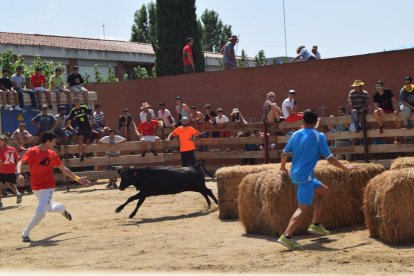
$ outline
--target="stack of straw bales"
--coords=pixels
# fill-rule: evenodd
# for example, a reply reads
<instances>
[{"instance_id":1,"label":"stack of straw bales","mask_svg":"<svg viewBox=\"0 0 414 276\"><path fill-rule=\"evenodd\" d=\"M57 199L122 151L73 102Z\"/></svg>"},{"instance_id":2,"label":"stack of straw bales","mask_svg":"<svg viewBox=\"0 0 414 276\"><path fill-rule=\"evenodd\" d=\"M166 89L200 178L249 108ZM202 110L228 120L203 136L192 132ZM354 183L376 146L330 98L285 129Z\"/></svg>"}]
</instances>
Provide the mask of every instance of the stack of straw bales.
<instances>
[{"instance_id":1,"label":"stack of straw bales","mask_svg":"<svg viewBox=\"0 0 414 276\"><path fill-rule=\"evenodd\" d=\"M296 189L287 175L272 170L249 175L245 177L240 185L238 203L240 219L248 233L256 233L276 235L280 235L284 231L288 224L290 218L297 208ZM330 229L362 224L364 221L364 215L362 211L363 197L363 189L371 178L381 173L385 170L383 166L376 164L368 164L362 163L354 164L359 168L351 171L344 171L326 163L322 162L315 169L316 177L329 187L331 191L331 196L326 204L322 222ZM311 220L312 213L310 212L304 224L300 226L297 233L304 233Z\"/></svg>"},{"instance_id":2,"label":"stack of straw bales","mask_svg":"<svg viewBox=\"0 0 414 276\"><path fill-rule=\"evenodd\" d=\"M401 157L396 159L391 163L390 170L395 170L405 168L414 168L414 157Z\"/></svg>"},{"instance_id":3,"label":"stack of straw bales","mask_svg":"<svg viewBox=\"0 0 414 276\"><path fill-rule=\"evenodd\" d=\"M387 171L377 176L370 181L365 190L364 197L364 202L365 220L371 236L376 237L385 242L392 244L414 242L414 169L404 168L405 169ZM404 162L399 162L400 166Z\"/></svg>"},{"instance_id":4,"label":"stack of straw bales","mask_svg":"<svg viewBox=\"0 0 414 276\"><path fill-rule=\"evenodd\" d=\"M216 173L218 191L219 209L220 210L219 215L219 219L236 219L239 217L238 212L238 192L239 186L245 176L255 173L263 171L272 170L278 171L280 166L279 164L263 164L261 165L235 166L220 168Z\"/></svg>"}]
</instances>

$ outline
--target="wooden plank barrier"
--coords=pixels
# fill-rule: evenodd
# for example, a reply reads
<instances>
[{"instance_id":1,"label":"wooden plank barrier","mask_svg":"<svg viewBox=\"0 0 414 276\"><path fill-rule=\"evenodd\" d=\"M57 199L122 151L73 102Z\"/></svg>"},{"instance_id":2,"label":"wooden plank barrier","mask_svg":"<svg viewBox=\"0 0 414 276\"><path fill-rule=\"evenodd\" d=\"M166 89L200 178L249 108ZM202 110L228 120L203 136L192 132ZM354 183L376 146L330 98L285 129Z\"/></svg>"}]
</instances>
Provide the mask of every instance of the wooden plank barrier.
<instances>
[{"instance_id":1,"label":"wooden plank barrier","mask_svg":"<svg viewBox=\"0 0 414 276\"><path fill-rule=\"evenodd\" d=\"M100 167L100 169L76 173L82 176L86 175L91 179L102 179L113 178L117 176L116 170L105 170L105 166L116 165L154 166L179 164L180 156L179 152L167 153L162 152L166 148L178 148L178 142L176 138L173 142L159 142L156 148L158 156L148 155L141 158L140 141L134 141L110 146L94 144L86 145L85 152L92 152L99 157L86 158L82 163L78 158L63 159L65 165L71 168ZM261 136L249 137L203 138L199 138L196 142L197 146L207 147L207 151L197 151L197 159L204 159L208 165L211 160L216 163L226 161L226 164L240 164L241 159L250 158L263 162L265 154L264 150L254 151L243 151L243 145L248 144L264 145L263 133ZM274 133L281 131L286 132L290 129L297 129L301 127L302 122L297 122L290 124L283 122L277 125L273 123L268 125L269 158L275 161L280 157L280 153L290 136L278 136ZM369 154L401 154L414 153L414 144L372 144L368 146ZM222 128L213 128L209 125L198 128L201 132L224 131L247 131L251 132L255 130L264 131L264 122L250 124L230 123ZM386 128L380 136L378 129L367 130L367 139L381 139L395 137L414 137L414 129L396 129ZM363 139L363 132L330 132L326 133L327 140L354 139ZM333 154L364 154L364 147L362 144L342 147L331 147ZM349 115L339 117L323 117L320 122L321 129L326 126L338 124L351 124L351 119ZM67 155L78 153L78 145L69 145L61 148L60 154ZM384 122L391 122L402 118L393 114L386 114L382 117ZM122 151L122 155L118 157L105 157L103 152L110 151ZM367 115L368 124L378 128L372 115ZM209 151L213 148L225 146L232 149L218 151ZM377 162L385 164L390 162L380 157ZM57 179L64 180L61 175L56 175ZM409 119L414 121L414 113ZM130 154L133 150L138 154Z\"/></svg>"},{"instance_id":2,"label":"wooden plank barrier","mask_svg":"<svg viewBox=\"0 0 414 276\"><path fill-rule=\"evenodd\" d=\"M96 102L97 100L97 93L94 91L89 91L88 93L88 97L90 102ZM31 106L31 102L30 97L27 93L23 93L24 102L25 106ZM67 104L67 98L65 93L61 93L61 103L63 104ZM52 92L51 94L51 98L52 104L57 104L56 93ZM10 103L13 104L11 105L16 104L15 99L14 97L10 97ZM46 95L42 94L42 102L46 103ZM80 95L80 98L82 102L83 100L83 95ZM3 104L2 100L0 97L0 103Z\"/></svg>"}]
</instances>

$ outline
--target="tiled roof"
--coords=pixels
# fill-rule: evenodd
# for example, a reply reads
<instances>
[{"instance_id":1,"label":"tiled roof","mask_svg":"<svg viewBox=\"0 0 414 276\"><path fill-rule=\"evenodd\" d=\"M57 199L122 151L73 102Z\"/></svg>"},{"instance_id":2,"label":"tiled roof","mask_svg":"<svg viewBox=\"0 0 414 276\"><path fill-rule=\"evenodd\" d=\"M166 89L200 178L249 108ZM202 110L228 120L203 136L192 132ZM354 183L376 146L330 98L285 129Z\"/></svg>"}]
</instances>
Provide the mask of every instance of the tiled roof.
<instances>
[{"instance_id":1,"label":"tiled roof","mask_svg":"<svg viewBox=\"0 0 414 276\"><path fill-rule=\"evenodd\" d=\"M62 36L45 35L35 34L12 33L6 32L0 32L0 44L6 44L28 46L38 46L86 50L101 51L122 52L131 53L154 54L152 47L150 44L123 41L86 38Z\"/></svg>"}]
</instances>

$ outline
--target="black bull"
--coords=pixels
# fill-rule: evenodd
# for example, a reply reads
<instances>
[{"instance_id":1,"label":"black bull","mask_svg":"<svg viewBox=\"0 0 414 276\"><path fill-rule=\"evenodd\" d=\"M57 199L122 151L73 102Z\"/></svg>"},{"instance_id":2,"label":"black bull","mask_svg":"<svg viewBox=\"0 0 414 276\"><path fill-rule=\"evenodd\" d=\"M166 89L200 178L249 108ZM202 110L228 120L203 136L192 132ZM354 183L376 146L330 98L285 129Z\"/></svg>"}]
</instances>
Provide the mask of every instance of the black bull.
<instances>
[{"instance_id":1,"label":"black bull","mask_svg":"<svg viewBox=\"0 0 414 276\"><path fill-rule=\"evenodd\" d=\"M129 218L133 218L136 214L139 208L148 196L155 196L180 193L186 191L192 191L201 193L206 200L209 209L211 205L210 196L217 205L218 202L211 190L206 187L205 182L205 178L201 168L205 171L204 165L199 163L193 167L172 168L170 167L123 167L117 170L121 178L119 189L124 190L133 184L139 192L135 195L130 197L125 203L116 208L115 212L119 213L126 205L135 200L138 200L137 206L129 216Z\"/></svg>"}]
</instances>

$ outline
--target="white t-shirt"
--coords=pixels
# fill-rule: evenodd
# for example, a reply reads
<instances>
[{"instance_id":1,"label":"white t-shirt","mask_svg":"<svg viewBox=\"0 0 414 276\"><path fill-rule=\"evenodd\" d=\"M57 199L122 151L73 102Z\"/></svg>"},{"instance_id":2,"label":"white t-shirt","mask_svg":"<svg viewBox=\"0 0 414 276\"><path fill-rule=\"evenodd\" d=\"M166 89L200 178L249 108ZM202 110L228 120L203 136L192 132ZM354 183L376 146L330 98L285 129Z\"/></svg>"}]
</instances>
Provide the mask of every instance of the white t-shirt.
<instances>
[{"instance_id":1,"label":"white t-shirt","mask_svg":"<svg viewBox=\"0 0 414 276\"><path fill-rule=\"evenodd\" d=\"M228 117L226 115L222 115L222 116L220 119L218 115L216 118L216 122L217 124L221 124L228 123L229 121Z\"/></svg>"},{"instance_id":2,"label":"white t-shirt","mask_svg":"<svg viewBox=\"0 0 414 276\"><path fill-rule=\"evenodd\" d=\"M295 101L294 99L290 100L291 99L287 98L283 101L282 105L282 109L283 115L285 119L289 117L289 113L287 109L287 107L291 107L290 108L292 111L292 113L295 105Z\"/></svg>"},{"instance_id":3,"label":"white t-shirt","mask_svg":"<svg viewBox=\"0 0 414 276\"><path fill-rule=\"evenodd\" d=\"M171 124L175 124L175 119L172 117L171 112L167 109L166 108L164 112L161 110L158 111L158 118L161 119L165 127L170 127L173 125ZM170 122L171 121L167 118L171 116L173 123Z\"/></svg>"},{"instance_id":4,"label":"white t-shirt","mask_svg":"<svg viewBox=\"0 0 414 276\"><path fill-rule=\"evenodd\" d=\"M13 74L11 78L11 81L15 83L16 88L23 88L24 86L25 81L25 77L21 74L22 75L18 76L15 74Z\"/></svg>"},{"instance_id":5,"label":"white t-shirt","mask_svg":"<svg viewBox=\"0 0 414 276\"><path fill-rule=\"evenodd\" d=\"M114 144L118 142L122 141L125 139L121 136L117 135L115 135L113 139L108 135L109 136L105 136L98 141L110 144ZM115 156L120 155L120 151L107 151L106 154L110 156Z\"/></svg>"},{"instance_id":6,"label":"white t-shirt","mask_svg":"<svg viewBox=\"0 0 414 276\"><path fill-rule=\"evenodd\" d=\"M149 112L151 115L153 120L154 119L156 118L154 111L152 109L148 109L148 112L142 111L141 110L140 117L140 121L142 122L146 121L146 114Z\"/></svg>"}]
</instances>

